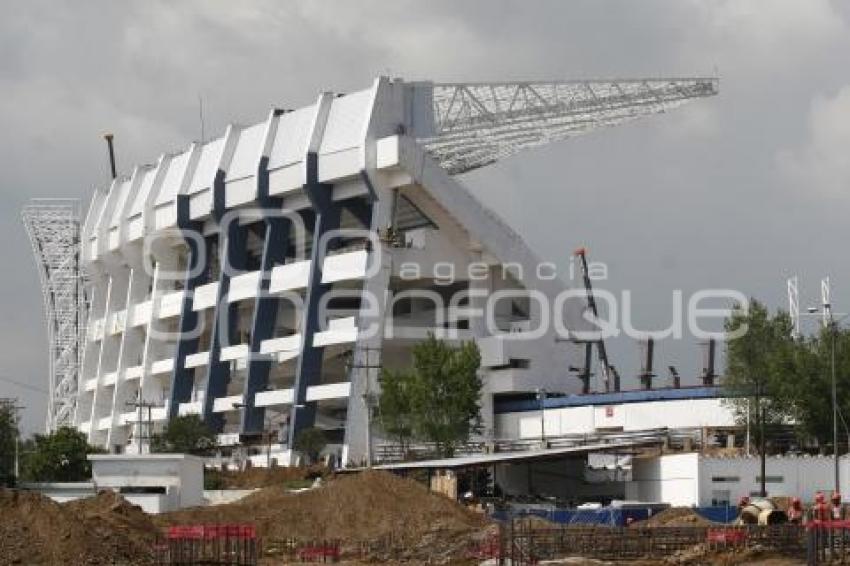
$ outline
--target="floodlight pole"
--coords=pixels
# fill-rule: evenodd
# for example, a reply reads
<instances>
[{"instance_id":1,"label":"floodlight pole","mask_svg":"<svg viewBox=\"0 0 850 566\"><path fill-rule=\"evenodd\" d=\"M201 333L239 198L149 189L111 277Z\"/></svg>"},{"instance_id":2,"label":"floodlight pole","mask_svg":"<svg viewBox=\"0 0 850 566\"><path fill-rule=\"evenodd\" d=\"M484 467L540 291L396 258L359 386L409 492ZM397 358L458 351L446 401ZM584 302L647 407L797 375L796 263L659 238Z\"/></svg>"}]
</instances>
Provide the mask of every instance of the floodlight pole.
<instances>
[{"instance_id":1,"label":"floodlight pole","mask_svg":"<svg viewBox=\"0 0 850 566\"><path fill-rule=\"evenodd\" d=\"M838 415L837 392L836 367L835 353L836 347L837 325L830 310L831 357L831 389L833 420L833 444L834 448L833 452L834 470L834 492L839 493L840 474L839 467L838 438Z\"/></svg>"}]
</instances>

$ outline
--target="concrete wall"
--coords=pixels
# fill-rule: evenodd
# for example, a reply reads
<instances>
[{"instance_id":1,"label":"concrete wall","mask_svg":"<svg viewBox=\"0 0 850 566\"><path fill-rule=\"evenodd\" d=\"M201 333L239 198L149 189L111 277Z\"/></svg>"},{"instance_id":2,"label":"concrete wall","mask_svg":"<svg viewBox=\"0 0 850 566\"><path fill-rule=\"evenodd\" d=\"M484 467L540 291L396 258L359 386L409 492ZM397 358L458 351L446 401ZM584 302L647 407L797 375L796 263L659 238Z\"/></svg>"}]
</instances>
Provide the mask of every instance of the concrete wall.
<instances>
[{"instance_id":1,"label":"concrete wall","mask_svg":"<svg viewBox=\"0 0 850 566\"><path fill-rule=\"evenodd\" d=\"M228 489L224 490L203 490L203 497L206 505L217 505L231 503L238 501L256 491L257 489Z\"/></svg>"},{"instance_id":2,"label":"concrete wall","mask_svg":"<svg viewBox=\"0 0 850 566\"><path fill-rule=\"evenodd\" d=\"M90 482L61 482L39 483L30 483L29 482L19 484L21 489L36 491L58 503L62 503L82 498L92 497L96 495L96 489L94 484Z\"/></svg>"},{"instance_id":3,"label":"concrete wall","mask_svg":"<svg viewBox=\"0 0 850 566\"><path fill-rule=\"evenodd\" d=\"M672 454L656 457L632 460L632 481L626 484L626 499L652 502L661 501L677 506L704 506L728 503L734 505L743 496L753 496L759 493L760 460L757 456L737 458L704 457L697 453ZM833 461L831 457L805 457L779 456L768 458L766 463L767 491L769 496L796 496L807 502L813 501L816 491L831 492L833 484ZM845 456L841 462L842 493L846 493L850 480L850 461Z\"/></svg>"},{"instance_id":4,"label":"concrete wall","mask_svg":"<svg viewBox=\"0 0 850 566\"><path fill-rule=\"evenodd\" d=\"M768 457L766 464L766 488L769 496L798 496L804 501L813 501L816 491L831 492L834 482L834 467L832 457ZM747 458L702 458L700 465L701 480L699 505L709 505L723 498L725 492L729 492L729 500L733 505L743 496L757 495L760 490L760 459L755 456Z\"/></svg>"},{"instance_id":5,"label":"concrete wall","mask_svg":"<svg viewBox=\"0 0 850 566\"><path fill-rule=\"evenodd\" d=\"M139 504L147 505L151 508L172 509L203 505L203 459L194 456L182 454L147 454L145 455L91 455L93 478L93 483L99 488L109 488L119 491L129 500L141 495ZM146 494L126 493L129 488L164 488L166 493L155 501Z\"/></svg>"},{"instance_id":6,"label":"concrete wall","mask_svg":"<svg viewBox=\"0 0 850 566\"><path fill-rule=\"evenodd\" d=\"M141 507L143 511L149 514L157 514L170 511L175 509L172 502L172 498L168 495L152 494L122 494L123 497L130 503Z\"/></svg>"},{"instance_id":7,"label":"concrete wall","mask_svg":"<svg viewBox=\"0 0 850 566\"><path fill-rule=\"evenodd\" d=\"M659 457L632 460L632 480L626 484L626 500L649 502L664 502L676 506L692 506L697 504L699 491L699 454L695 453L667 455Z\"/></svg>"},{"instance_id":8,"label":"concrete wall","mask_svg":"<svg viewBox=\"0 0 850 566\"><path fill-rule=\"evenodd\" d=\"M658 428L682 428L727 427L736 425L731 410L724 405L720 399L690 399L626 403L615 405L569 407L544 410L545 436L556 436L576 434L593 434L601 431L622 430L627 432ZM498 438L539 438L541 429L541 416L538 410L500 414L496 416L496 430Z\"/></svg>"}]
</instances>

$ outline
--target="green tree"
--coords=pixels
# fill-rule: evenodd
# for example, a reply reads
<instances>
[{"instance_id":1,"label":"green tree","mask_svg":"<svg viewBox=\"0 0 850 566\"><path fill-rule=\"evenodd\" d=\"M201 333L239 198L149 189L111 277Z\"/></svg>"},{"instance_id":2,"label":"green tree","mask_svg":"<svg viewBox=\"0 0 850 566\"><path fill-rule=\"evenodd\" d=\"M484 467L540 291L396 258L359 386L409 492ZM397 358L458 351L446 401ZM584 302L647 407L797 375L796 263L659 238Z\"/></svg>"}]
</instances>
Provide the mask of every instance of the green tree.
<instances>
[{"instance_id":1,"label":"green tree","mask_svg":"<svg viewBox=\"0 0 850 566\"><path fill-rule=\"evenodd\" d=\"M14 400L2 399L0 402L0 486L10 486L14 484L16 479L14 473L14 465L16 450L16 445L19 437L18 418Z\"/></svg>"},{"instance_id":2,"label":"green tree","mask_svg":"<svg viewBox=\"0 0 850 566\"><path fill-rule=\"evenodd\" d=\"M215 446L215 436L203 420L196 415L177 416L169 421L162 433L154 435L151 442L151 452L159 452L186 453L200 455L205 453Z\"/></svg>"},{"instance_id":3,"label":"green tree","mask_svg":"<svg viewBox=\"0 0 850 566\"><path fill-rule=\"evenodd\" d=\"M48 482L71 482L87 480L91 478L91 465L87 458L89 454L102 452L100 449L90 446L87 442L86 436L82 432L70 427L62 427L48 435L35 435L31 450L27 451L22 459L22 476L29 481Z\"/></svg>"},{"instance_id":4,"label":"green tree","mask_svg":"<svg viewBox=\"0 0 850 566\"><path fill-rule=\"evenodd\" d=\"M323 449L327 444L327 440L324 433L320 428L313 427L303 429L297 434L294 444L295 449L305 455L311 464L317 462Z\"/></svg>"},{"instance_id":5,"label":"green tree","mask_svg":"<svg viewBox=\"0 0 850 566\"><path fill-rule=\"evenodd\" d=\"M788 388L805 370L803 359L798 356L801 349L792 337L792 327L789 315L781 311L771 317L767 307L753 299L747 309L736 309L726 323L727 345L726 368L723 385L735 396L729 399L738 420L744 425L749 417L752 431L757 437L759 413L757 407L761 406L766 426L787 422L796 412Z\"/></svg>"},{"instance_id":6,"label":"green tree","mask_svg":"<svg viewBox=\"0 0 850 566\"><path fill-rule=\"evenodd\" d=\"M805 348L809 373L806 379L789 385L790 393L796 400L797 411L795 415L802 432L818 440L821 445L833 445L832 378L831 356L832 350L832 328L822 328L818 334L805 341ZM850 425L850 331L843 329L836 329L835 338L835 350L837 397L839 411ZM845 438L844 429L839 417L839 443L843 443Z\"/></svg>"},{"instance_id":7,"label":"green tree","mask_svg":"<svg viewBox=\"0 0 850 566\"><path fill-rule=\"evenodd\" d=\"M749 413L751 427L758 441L758 433L755 397L760 392L768 434L771 427L781 423L792 424L800 440L814 440L821 446L832 445L831 364L832 328L824 328L814 336L794 339L791 334L792 326L790 317L781 310L772 315L764 305L753 299L747 311L737 310L726 324L726 331L731 333L746 326L747 332L737 338L727 340L726 369L723 386L737 397L730 400L740 423L744 424ZM850 417L850 330L836 329L836 370L839 409L843 415Z\"/></svg>"},{"instance_id":8,"label":"green tree","mask_svg":"<svg viewBox=\"0 0 850 566\"><path fill-rule=\"evenodd\" d=\"M467 441L472 433L480 431L480 412L479 399L482 384L477 372L480 366L480 354L474 342L466 342L455 348L429 334L427 339L413 347L413 367L407 371L383 371L381 378L382 392L379 402L379 414L384 431L391 436L406 438L410 437L434 443L440 455L451 456L459 445ZM383 390L389 391L389 395L385 399Z\"/></svg>"},{"instance_id":9,"label":"green tree","mask_svg":"<svg viewBox=\"0 0 850 566\"><path fill-rule=\"evenodd\" d=\"M408 372L401 372L390 370L384 370L379 378L381 389L377 410L378 421L385 434L398 443L405 454L413 434L413 397L412 393L413 383L412 374Z\"/></svg>"}]
</instances>

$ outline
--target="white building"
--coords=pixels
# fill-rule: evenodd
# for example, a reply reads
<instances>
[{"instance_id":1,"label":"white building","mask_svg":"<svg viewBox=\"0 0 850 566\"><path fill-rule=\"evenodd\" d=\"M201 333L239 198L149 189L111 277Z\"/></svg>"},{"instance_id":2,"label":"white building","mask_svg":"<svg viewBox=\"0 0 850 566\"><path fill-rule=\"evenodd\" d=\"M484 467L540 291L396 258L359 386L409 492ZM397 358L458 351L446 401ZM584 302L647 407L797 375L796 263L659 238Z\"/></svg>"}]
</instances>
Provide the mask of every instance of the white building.
<instances>
[{"instance_id":1,"label":"white building","mask_svg":"<svg viewBox=\"0 0 850 566\"><path fill-rule=\"evenodd\" d=\"M379 78L367 90L341 95L321 93L313 104L294 110L271 109L265 121L251 126L230 125L221 137L161 156L154 164L138 166L104 190L96 191L82 230L83 264L88 275L90 307L74 421L93 443L120 452L176 415L199 414L218 434L223 445L271 428L277 432L273 449L279 463L288 463L294 435L309 425L322 428L344 463L361 462L366 451L367 414L364 400L377 391L377 369L409 366L411 346L431 332L450 340L476 340L482 353L484 436L494 436L493 399L543 388L554 393L578 392L581 383L566 371L583 357L567 332L578 327L584 305L576 300L560 306L555 300L567 287L506 223L483 205L454 177L524 149L671 108L689 99L717 94L717 80L703 79L440 85ZM531 187L516 187L522 198L534 198ZM151 406L138 412L135 401Z\"/></svg>"},{"instance_id":2,"label":"white building","mask_svg":"<svg viewBox=\"0 0 850 566\"><path fill-rule=\"evenodd\" d=\"M742 496L757 496L760 492L760 458L756 456L746 457L710 457L694 452L633 459L631 481L626 483L626 499L635 501L664 502L676 506L736 505ZM811 502L818 491L830 495L834 484L834 461L832 457L816 456L769 456L766 462L766 488L769 496L799 497L804 502ZM840 462L840 477L844 501L848 500L846 494L850 484L850 460L844 456Z\"/></svg>"},{"instance_id":3,"label":"white building","mask_svg":"<svg viewBox=\"0 0 850 566\"><path fill-rule=\"evenodd\" d=\"M105 454L87 456L92 463L92 482L97 490L110 489L119 493L132 504L139 505L146 513L160 513L187 507L204 505L203 474L204 462L202 458L186 454L105 455Z\"/></svg>"},{"instance_id":4,"label":"white building","mask_svg":"<svg viewBox=\"0 0 850 566\"><path fill-rule=\"evenodd\" d=\"M617 393L549 397L542 403L537 400L505 401L495 405L496 436L501 439L541 439L541 428L547 439L580 435L600 435L637 432L661 429L686 431L690 430L731 428L736 426L733 409L724 402L723 391L718 387L689 387L626 391Z\"/></svg>"}]
</instances>

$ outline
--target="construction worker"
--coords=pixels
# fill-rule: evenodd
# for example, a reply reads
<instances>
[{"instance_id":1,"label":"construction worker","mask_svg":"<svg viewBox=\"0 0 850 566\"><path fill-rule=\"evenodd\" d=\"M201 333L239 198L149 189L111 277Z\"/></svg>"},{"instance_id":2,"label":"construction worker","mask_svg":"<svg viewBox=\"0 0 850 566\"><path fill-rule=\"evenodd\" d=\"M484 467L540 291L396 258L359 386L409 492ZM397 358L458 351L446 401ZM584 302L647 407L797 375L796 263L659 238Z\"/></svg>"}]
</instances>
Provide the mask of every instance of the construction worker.
<instances>
[{"instance_id":1,"label":"construction worker","mask_svg":"<svg viewBox=\"0 0 850 566\"><path fill-rule=\"evenodd\" d=\"M815 495L815 500L813 506L811 507L809 516L810 520L821 521L828 521L830 517L830 511L823 493L819 491Z\"/></svg>"},{"instance_id":2,"label":"construction worker","mask_svg":"<svg viewBox=\"0 0 850 566\"><path fill-rule=\"evenodd\" d=\"M841 496L839 492L835 491L832 495L830 508L832 520L841 520L844 518L844 514L842 505L841 500Z\"/></svg>"},{"instance_id":3,"label":"construction worker","mask_svg":"<svg viewBox=\"0 0 850 566\"><path fill-rule=\"evenodd\" d=\"M789 523L796 524L801 524L803 520L803 508L801 502L801 500L797 497L792 498L790 506L787 513Z\"/></svg>"}]
</instances>

